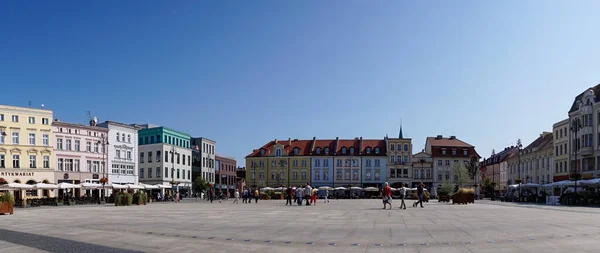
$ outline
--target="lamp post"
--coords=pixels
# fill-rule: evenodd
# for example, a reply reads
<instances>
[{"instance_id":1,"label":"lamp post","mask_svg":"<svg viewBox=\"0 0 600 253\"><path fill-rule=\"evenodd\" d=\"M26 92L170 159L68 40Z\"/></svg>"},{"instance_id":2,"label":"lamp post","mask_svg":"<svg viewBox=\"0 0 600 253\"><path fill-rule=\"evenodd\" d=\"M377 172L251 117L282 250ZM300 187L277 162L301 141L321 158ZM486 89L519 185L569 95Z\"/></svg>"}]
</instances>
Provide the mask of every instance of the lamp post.
<instances>
[{"instance_id":1,"label":"lamp post","mask_svg":"<svg viewBox=\"0 0 600 253\"><path fill-rule=\"evenodd\" d=\"M102 172L103 178L101 181L103 188L102 201L105 202L105 197L106 193L105 188L105 184L108 182L107 173L108 160L107 162L108 154L107 146L109 145L109 142L107 138L107 135L101 135L101 139L97 142L98 144L103 146L103 154L104 166Z\"/></svg>"},{"instance_id":2,"label":"lamp post","mask_svg":"<svg viewBox=\"0 0 600 253\"><path fill-rule=\"evenodd\" d=\"M254 187L256 187L256 169L257 165L253 160L251 167L253 169L252 172L254 180Z\"/></svg>"},{"instance_id":3,"label":"lamp post","mask_svg":"<svg viewBox=\"0 0 600 253\"><path fill-rule=\"evenodd\" d=\"M521 163L520 158L522 146L521 140L519 139L518 138L516 146L518 149L518 164L517 168L518 172L519 186L519 199L521 195L521 186L520 188L521 182L521 169L520 167Z\"/></svg>"},{"instance_id":4,"label":"lamp post","mask_svg":"<svg viewBox=\"0 0 600 253\"><path fill-rule=\"evenodd\" d=\"M578 135L582 127L581 123L580 118L576 118L572 121L570 129L573 133L574 131L574 136L573 138L574 142L573 149L575 157L575 167L574 169L572 168L572 172L575 183L575 193L577 193L577 182L579 178L580 174L579 173L579 163L577 155L579 151L580 147L580 141ZM572 167L573 167L573 163L571 163L571 167Z\"/></svg>"},{"instance_id":5,"label":"lamp post","mask_svg":"<svg viewBox=\"0 0 600 253\"><path fill-rule=\"evenodd\" d=\"M175 146L173 145L172 144L171 151L172 155L171 159L172 163L172 169L171 173L172 181L176 182L176 190L178 193L178 183L179 182L175 181L174 174L175 170L174 165L175 150Z\"/></svg>"},{"instance_id":6,"label":"lamp post","mask_svg":"<svg viewBox=\"0 0 600 253\"><path fill-rule=\"evenodd\" d=\"M283 172L284 169L286 164L286 161L282 160L280 162L281 171L279 171L278 172L278 176L280 180L278 180L278 185L280 182L283 178L281 178L281 172ZM288 182L288 188L289 186L289 180Z\"/></svg>"}]
</instances>

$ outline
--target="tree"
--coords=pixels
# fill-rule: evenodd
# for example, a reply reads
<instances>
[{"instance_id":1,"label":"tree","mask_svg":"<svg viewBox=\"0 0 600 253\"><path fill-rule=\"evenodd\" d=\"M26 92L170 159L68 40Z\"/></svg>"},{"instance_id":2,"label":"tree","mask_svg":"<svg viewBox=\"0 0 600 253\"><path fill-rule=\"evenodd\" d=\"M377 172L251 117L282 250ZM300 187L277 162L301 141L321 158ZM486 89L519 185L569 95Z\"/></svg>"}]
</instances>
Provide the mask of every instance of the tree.
<instances>
[{"instance_id":1,"label":"tree","mask_svg":"<svg viewBox=\"0 0 600 253\"><path fill-rule=\"evenodd\" d=\"M208 182L207 182L200 176L198 176L194 182L193 185L193 190L198 193L202 192L206 192L208 190L209 186Z\"/></svg>"},{"instance_id":2,"label":"tree","mask_svg":"<svg viewBox=\"0 0 600 253\"><path fill-rule=\"evenodd\" d=\"M453 185L447 180L443 180L442 183L438 192L439 195L450 195L451 192L452 194L453 189Z\"/></svg>"},{"instance_id":3,"label":"tree","mask_svg":"<svg viewBox=\"0 0 600 253\"><path fill-rule=\"evenodd\" d=\"M469 162L465 165L467 169L469 176L470 179L474 181L478 171L479 171L479 160L476 156L472 156Z\"/></svg>"},{"instance_id":4,"label":"tree","mask_svg":"<svg viewBox=\"0 0 600 253\"><path fill-rule=\"evenodd\" d=\"M459 187L468 184L470 181L469 174L467 168L466 168L464 163L460 162L458 162L453 164L452 169L452 174L455 176L456 182L455 182Z\"/></svg>"}]
</instances>

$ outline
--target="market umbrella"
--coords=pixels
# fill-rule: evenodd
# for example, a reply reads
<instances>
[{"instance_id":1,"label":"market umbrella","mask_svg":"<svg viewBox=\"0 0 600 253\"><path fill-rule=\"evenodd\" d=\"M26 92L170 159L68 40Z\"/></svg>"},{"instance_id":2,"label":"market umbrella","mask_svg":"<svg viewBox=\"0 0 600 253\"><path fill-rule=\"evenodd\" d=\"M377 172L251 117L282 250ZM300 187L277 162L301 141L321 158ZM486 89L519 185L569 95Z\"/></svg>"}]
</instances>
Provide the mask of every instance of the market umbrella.
<instances>
[{"instance_id":1,"label":"market umbrella","mask_svg":"<svg viewBox=\"0 0 600 253\"><path fill-rule=\"evenodd\" d=\"M374 192L379 191L379 189L374 187L368 187L363 189L365 190L363 191Z\"/></svg>"}]
</instances>

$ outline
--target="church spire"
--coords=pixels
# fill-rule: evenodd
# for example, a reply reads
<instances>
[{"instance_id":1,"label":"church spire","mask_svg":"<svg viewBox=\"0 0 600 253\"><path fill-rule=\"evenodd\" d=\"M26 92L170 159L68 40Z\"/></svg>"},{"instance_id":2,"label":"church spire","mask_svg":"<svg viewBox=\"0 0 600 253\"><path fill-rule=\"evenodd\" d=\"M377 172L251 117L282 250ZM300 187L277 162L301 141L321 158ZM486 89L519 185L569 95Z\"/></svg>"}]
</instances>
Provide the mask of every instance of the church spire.
<instances>
[{"instance_id":1,"label":"church spire","mask_svg":"<svg viewBox=\"0 0 600 253\"><path fill-rule=\"evenodd\" d=\"M399 133L399 138L402 139L403 139L402 124L402 119L401 121Z\"/></svg>"}]
</instances>

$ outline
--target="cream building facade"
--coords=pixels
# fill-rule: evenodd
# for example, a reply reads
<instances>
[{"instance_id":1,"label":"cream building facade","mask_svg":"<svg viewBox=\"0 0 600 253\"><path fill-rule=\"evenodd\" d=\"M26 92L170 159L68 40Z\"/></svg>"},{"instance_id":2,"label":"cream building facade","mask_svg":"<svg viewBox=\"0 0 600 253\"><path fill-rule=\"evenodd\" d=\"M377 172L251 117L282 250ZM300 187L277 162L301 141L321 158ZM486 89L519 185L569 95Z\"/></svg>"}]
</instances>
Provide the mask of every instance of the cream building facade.
<instances>
[{"instance_id":1,"label":"cream building facade","mask_svg":"<svg viewBox=\"0 0 600 253\"><path fill-rule=\"evenodd\" d=\"M391 138L385 137L387 153L387 182L393 187L399 188L403 182L409 188L412 184L413 180L412 161L413 163L412 143L412 139L403 137L402 127L401 125L399 132L398 138Z\"/></svg>"},{"instance_id":2,"label":"cream building facade","mask_svg":"<svg viewBox=\"0 0 600 253\"><path fill-rule=\"evenodd\" d=\"M49 110L20 107L14 106L0 105L0 184L13 182L22 183L33 184L41 182L54 183L53 136L51 124L53 116L53 112ZM23 194L34 197L41 194L48 195L53 195L52 191L30 190ZM16 199L22 199L21 192L15 191Z\"/></svg>"},{"instance_id":3,"label":"cream building facade","mask_svg":"<svg viewBox=\"0 0 600 253\"><path fill-rule=\"evenodd\" d=\"M554 149L554 174L553 181L556 182L569 179L569 146L570 148L568 135L569 127L569 119L565 119L554 124L553 127L554 139L553 143Z\"/></svg>"},{"instance_id":4,"label":"cream building facade","mask_svg":"<svg viewBox=\"0 0 600 253\"><path fill-rule=\"evenodd\" d=\"M521 163L521 179L523 183L531 183L544 184L549 182L553 179L554 167L554 162L553 151L554 147L553 142L553 136L552 132L543 132L539 137L521 151L521 155L520 159Z\"/></svg>"}]
</instances>

